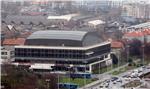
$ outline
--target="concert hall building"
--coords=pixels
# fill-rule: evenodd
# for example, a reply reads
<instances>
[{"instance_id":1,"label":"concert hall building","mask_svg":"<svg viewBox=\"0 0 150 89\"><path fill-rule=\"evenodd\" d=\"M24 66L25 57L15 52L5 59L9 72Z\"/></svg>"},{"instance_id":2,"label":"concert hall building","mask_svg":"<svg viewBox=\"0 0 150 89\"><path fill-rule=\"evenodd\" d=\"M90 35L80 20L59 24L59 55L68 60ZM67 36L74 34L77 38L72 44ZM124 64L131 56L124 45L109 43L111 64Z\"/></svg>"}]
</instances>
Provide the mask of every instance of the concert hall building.
<instances>
[{"instance_id":1,"label":"concert hall building","mask_svg":"<svg viewBox=\"0 0 150 89\"><path fill-rule=\"evenodd\" d=\"M20 46L15 46L15 62L22 63L20 62L35 63L47 63L52 65L51 68L53 72L53 70L62 71L68 71L69 68L73 68L77 71L85 71L91 73L92 73L92 71L97 69L100 65L100 67L104 67L110 65L111 65L112 61L110 57L111 45L109 41L105 41L101 39L101 38L96 32L80 31L53 30L50 30L46 31L39 31L35 32L29 36L26 40L24 45Z\"/></svg>"}]
</instances>

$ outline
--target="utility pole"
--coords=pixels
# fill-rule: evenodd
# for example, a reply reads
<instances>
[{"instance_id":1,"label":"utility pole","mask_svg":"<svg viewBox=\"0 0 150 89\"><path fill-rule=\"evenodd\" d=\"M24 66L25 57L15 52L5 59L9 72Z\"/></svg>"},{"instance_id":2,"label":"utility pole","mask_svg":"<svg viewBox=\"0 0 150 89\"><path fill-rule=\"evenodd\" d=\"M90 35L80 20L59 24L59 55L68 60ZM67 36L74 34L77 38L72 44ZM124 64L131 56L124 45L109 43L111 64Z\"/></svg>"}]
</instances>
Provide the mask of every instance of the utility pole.
<instances>
[{"instance_id":1,"label":"utility pole","mask_svg":"<svg viewBox=\"0 0 150 89\"><path fill-rule=\"evenodd\" d=\"M70 89L71 79L71 68L69 68L69 81L70 85L69 83L69 89Z\"/></svg>"},{"instance_id":2,"label":"utility pole","mask_svg":"<svg viewBox=\"0 0 150 89\"><path fill-rule=\"evenodd\" d=\"M101 67L101 62L100 64L101 57L99 57L99 75L101 71L101 68L100 70ZM99 77L99 79L100 79L100 78Z\"/></svg>"},{"instance_id":3,"label":"utility pole","mask_svg":"<svg viewBox=\"0 0 150 89\"><path fill-rule=\"evenodd\" d=\"M145 35L143 32L143 39L142 52L143 55L142 58L143 59L142 62L144 66L145 53L144 54L145 49L144 51L145 45L145 40L146 42Z\"/></svg>"},{"instance_id":4,"label":"utility pole","mask_svg":"<svg viewBox=\"0 0 150 89\"><path fill-rule=\"evenodd\" d=\"M128 44L127 47L127 64L129 60L129 54L130 54L129 50L130 46Z\"/></svg>"},{"instance_id":5,"label":"utility pole","mask_svg":"<svg viewBox=\"0 0 150 89\"><path fill-rule=\"evenodd\" d=\"M56 69L54 67L54 74L58 75L56 76L58 77L57 82L57 86L58 88L56 89L59 89L59 74L58 73L56 74ZM56 64L54 65L57 65L57 61Z\"/></svg>"},{"instance_id":6,"label":"utility pole","mask_svg":"<svg viewBox=\"0 0 150 89\"><path fill-rule=\"evenodd\" d=\"M143 55L142 60L143 58L142 63L144 66L144 57L145 59L144 54L144 47L145 47L143 43L142 47L143 51L142 53Z\"/></svg>"},{"instance_id":7,"label":"utility pole","mask_svg":"<svg viewBox=\"0 0 150 89\"><path fill-rule=\"evenodd\" d=\"M84 74L85 72L84 77L84 86L86 86L86 65L85 63L84 70ZM86 89L86 87L83 88Z\"/></svg>"},{"instance_id":8,"label":"utility pole","mask_svg":"<svg viewBox=\"0 0 150 89\"><path fill-rule=\"evenodd\" d=\"M58 89L59 89L59 73L58 75Z\"/></svg>"},{"instance_id":9,"label":"utility pole","mask_svg":"<svg viewBox=\"0 0 150 89\"><path fill-rule=\"evenodd\" d=\"M120 55L117 51L118 59L118 66L119 68L120 60Z\"/></svg>"}]
</instances>

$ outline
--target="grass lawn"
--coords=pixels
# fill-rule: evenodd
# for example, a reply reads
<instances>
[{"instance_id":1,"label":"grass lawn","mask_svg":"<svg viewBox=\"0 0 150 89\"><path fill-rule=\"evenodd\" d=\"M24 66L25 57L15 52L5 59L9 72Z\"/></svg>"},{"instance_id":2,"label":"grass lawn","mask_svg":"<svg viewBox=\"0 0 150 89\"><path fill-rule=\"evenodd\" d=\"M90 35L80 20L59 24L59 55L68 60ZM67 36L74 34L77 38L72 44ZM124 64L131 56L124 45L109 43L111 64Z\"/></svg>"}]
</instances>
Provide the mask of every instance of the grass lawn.
<instances>
[{"instance_id":1,"label":"grass lawn","mask_svg":"<svg viewBox=\"0 0 150 89\"><path fill-rule=\"evenodd\" d=\"M111 70L112 69L110 65L109 67L105 67L100 69L101 70L97 69L92 72L95 74L99 74L100 71L100 74Z\"/></svg>"},{"instance_id":2,"label":"grass lawn","mask_svg":"<svg viewBox=\"0 0 150 89\"><path fill-rule=\"evenodd\" d=\"M126 62L122 60L123 61L120 61L119 65L117 64L113 64L111 67L111 65L107 67L104 67L100 69L98 68L93 71L93 74L99 74L100 73L101 74L109 71L116 68L121 66L125 64L126 64Z\"/></svg>"},{"instance_id":3,"label":"grass lawn","mask_svg":"<svg viewBox=\"0 0 150 89\"><path fill-rule=\"evenodd\" d=\"M143 66L139 64L141 64L141 61L137 61L139 62L136 62L136 64L131 66L127 66L123 68L118 69L117 71L113 71L111 74L113 75L117 75L132 69L139 68L137 67ZM146 60L144 64L146 65L148 64L148 62ZM146 63L147 63L147 64L146 64Z\"/></svg>"},{"instance_id":4,"label":"grass lawn","mask_svg":"<svg viewBox=\"0 0 150 89\"><path fill-rule=\"evenodd\" d=\"M125 72L132 69L137 68L137 66L127 66L123 68L121 68L117 71L112 72L111 74L113 75L117 75L121 73Z\"/></svg>"},{"instance_id":5,"label":"grass lawn","mask_svg":"<svg viewBox=\"0 0 150 89\"><path fill-rule=\"evenodd\" d=\"M84 86L86 82L86 84L88 84L94 81L96 81L96 79L87 79L79 78L75 78L74 80L71 78L65 77L61 77L59 82L62 83L73 83L79 85L79 87Z\"/></svg>"},{"instance_id":6,"label":"grass lawn","mask_svg":"<svg viewBox=\"0 0 150 89\"><path fill-rule=\"evenodd\" d=\"M111 73L113 75L117 75L127 71L133 69L140 67L140 65L136 66L138 65L134 66L127 66L123 68L121 68L118 70Z\"/></svg>"},{"instance_id":7,"label":"grass lawn","mask_svg":"<svg viewBox=\"0 0 150 89\"><path fill-rule=\"evenodd\" d=\"M114 64L114 65L106 67L99 69L94 70L93 73L95 74L99 74L100 71L100 74L104 73L118 67L123 65L120 64L119 66L116 64Z\"/></svg>"},{"instance_id":8,"label":"grass lawn","mask_svg":"<svg viewBox=\"0 0 150 89\"><path fill-rule=\"evenodd\" d=\"M150 59L145 59L144 64L147 65L150 63Z\"/></svg>"}]
</instances>

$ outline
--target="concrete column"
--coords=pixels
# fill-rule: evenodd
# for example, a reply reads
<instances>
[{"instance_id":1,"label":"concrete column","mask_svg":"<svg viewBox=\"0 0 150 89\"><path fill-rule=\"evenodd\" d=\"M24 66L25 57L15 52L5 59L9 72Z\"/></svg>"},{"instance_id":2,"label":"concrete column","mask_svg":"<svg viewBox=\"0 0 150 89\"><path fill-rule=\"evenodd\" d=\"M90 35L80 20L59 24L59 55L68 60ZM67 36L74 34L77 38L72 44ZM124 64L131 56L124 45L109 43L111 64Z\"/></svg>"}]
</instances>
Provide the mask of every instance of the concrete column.
<instances>
[{"instance_id":1,"label":"concrete column","mask_svg":"<svg viewBox=\"0 0 150 89\"><path fill-rule=\"evenodd\" d=\"M90 63L89 68L89 73L92 73L92 65Z\"/></svg>"}]
</instances>

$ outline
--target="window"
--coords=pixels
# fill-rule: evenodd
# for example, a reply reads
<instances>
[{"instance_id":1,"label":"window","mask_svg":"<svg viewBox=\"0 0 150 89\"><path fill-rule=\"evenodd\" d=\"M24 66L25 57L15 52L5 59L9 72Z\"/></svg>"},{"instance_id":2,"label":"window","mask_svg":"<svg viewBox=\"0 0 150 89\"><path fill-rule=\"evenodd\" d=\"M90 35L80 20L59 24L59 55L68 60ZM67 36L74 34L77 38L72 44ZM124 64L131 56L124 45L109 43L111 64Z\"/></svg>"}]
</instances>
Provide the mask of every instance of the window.
<instances>
[{"instance_id":1,"label":"window","mask_svg":"<svg viewBox=\"0 0 150 89\"><path fill-rule=\"evenodd\" d=\"M7 55L7 52L3 52L0 54L4 55Z\"/></svg>"},{"instance_id":2,"label":"window","mask_svg":"<svg viewBox=\"0 0 150 89\"><path fill-rule=\"evenodd\" d=\"M62 52L62 50L58 50L58 54L61 54Z\"/></svg>"},{"instance_id":3,"label":"window","mask_svg":"<svg viewBox=\"0 0 150 89\"><path fill-rule=\"evenodd\" d=\"M108 58L108 55L105 55L105 58Z\"/></svg>"},{"instance_id":4,"label":"window","mask_svg":"<svg viewBox=\"0 0 150 89\"><path fill-rule=\"evenodd\" d=\"M14 55L14 51L11 51L11 55Z\"/></svg>"}]
</instances>

